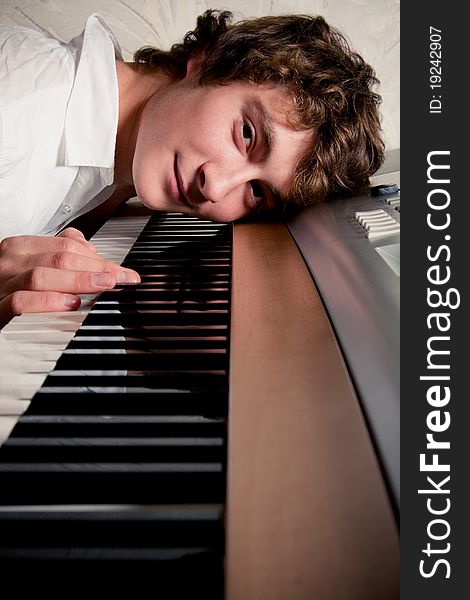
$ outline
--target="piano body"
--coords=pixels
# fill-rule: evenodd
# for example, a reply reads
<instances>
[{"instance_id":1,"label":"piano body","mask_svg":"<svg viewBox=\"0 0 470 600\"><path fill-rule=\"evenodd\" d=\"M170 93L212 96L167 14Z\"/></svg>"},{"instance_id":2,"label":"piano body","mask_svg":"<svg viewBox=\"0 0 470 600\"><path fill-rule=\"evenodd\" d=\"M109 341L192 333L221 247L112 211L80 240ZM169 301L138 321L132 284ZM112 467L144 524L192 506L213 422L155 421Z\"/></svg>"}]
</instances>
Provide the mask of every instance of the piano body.
<instances>
[{"instance_id":1,"label":"piano body","mask_svg":"<svg viewBox=\"0 0 470 600\"><path fill-rule=\"evenodd\" d=\"M0 564L4 578L60 595L64 590L51 584L58 570L72 578L74 588L86 591L94 577L105 590L122 591L125 586L159 586L158 598L198 597L233 600L304 599L359 600L399 598L398 508L399 504L399 382L398 359L399 233L389 220L399 224L399 194L383 187L354 198L312 207L284 222L257 221L226 225L212 224L174 214L148 216L127 207L99 231L94 239L101 253L141 270L142 286L106 292L76 313L28 315L15 319L0 332L1 363L0 368ZM398 171L379 176L375 182L397 183Z\"/></svg>"}]
</instances>

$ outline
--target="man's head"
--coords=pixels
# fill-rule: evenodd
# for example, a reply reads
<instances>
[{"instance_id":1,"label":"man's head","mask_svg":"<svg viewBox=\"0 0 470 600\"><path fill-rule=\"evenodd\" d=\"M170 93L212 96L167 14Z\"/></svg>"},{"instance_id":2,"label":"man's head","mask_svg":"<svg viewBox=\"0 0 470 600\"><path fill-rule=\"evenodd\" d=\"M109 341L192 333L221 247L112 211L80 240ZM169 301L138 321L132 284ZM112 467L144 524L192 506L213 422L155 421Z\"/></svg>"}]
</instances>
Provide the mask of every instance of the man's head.
<instances>
[{"instance_id":1,"label":"man's head","mask_svg":"<svg viewBox=\"0 0 470 600\"><path fill-rule=\"evenodd\" d=\"M212 90L218 87L223 96L223 89L252 92L258 121L264 130L258 134L249 114L241 123L241 138L248 146L254 137L269 136L271 124L282 125L280 144L286 143L286 160L284 166L278 159L272 166L279 174L278 181L252 180L251 185L255 198L266 185L280 192L282 200L299 205L305 205L322 199L331 194L349 192L366 186L370 175L379 167L383 159L383 143L381 139L378 108L380 97L371 89L377 82L372 69L360 56L351 51L344 37L326 24L323 18L300 15L263 17L230 24L230 12L207 11L198 20L196 29L186 35L183 42L175 45L167 52L152 48L143 48L135 54L135 62L142 67L162 69L177 81L181 82L199 103L193 107L188 103L189 110L201 108L202 97L197 98L197 87ZM187 163L184 185L204 195L205 170L193 172L197 165ZM276 114L266 116L265 103L257 101L260 90ZM276 157L282 156L282 147L278 146ZM188 198L195 201L203 198L196 195ZM225 102L231 97L227 92Z\"/></svg>"}]
</instances>

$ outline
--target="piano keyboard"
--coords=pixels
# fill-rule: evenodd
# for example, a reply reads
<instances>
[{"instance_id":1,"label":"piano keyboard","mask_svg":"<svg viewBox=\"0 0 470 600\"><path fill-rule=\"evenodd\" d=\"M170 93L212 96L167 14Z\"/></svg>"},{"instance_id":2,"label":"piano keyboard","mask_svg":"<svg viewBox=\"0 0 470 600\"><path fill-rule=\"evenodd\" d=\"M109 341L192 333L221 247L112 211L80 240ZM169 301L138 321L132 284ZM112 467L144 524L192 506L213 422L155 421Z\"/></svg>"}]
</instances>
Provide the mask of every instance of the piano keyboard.
<instances>
[{"instance_id":1,"label":"piano keyboard","mask_svg":"<svg viewBox=\"0 0 470 600\"><path fill-rule=\"evenodd\" d=\"M110 220L94 239L100 254L117 261L125 255L124 265L139 271L142 281L138 286L121 286L88 299L89 309L52 315L32 315L13 320L2 332L1 344L15 346L14 369L6 361L12 352L5 352L1 406L4 444L0 449L0 561L9 568L22 567L46 580L56 569L73 574L99 573L103 582L114 573L169 578L175 588L204 592L204 598L220 597L223 581L225 476L228 387L231 254L232 225L215 224L174 213L169 213L124 223L125 236L132 245L135 231L144 228L129 252L115 249L118 236ZM39 351L30 341L41 341Z\"/></svg>"},{"instance_id":2,"label":"piano keyboard","mask_svg":"<svg viewBox=\"0 0 470 600\"><path fill-rule=\"evenodd\" d=\"M28 407L31 399L45 379L85 318L98 295L83 295L80 310L72 312L24 314L11 320L0 332L0 375L2 383L0 387L0 446L7 439L19 417ZM118 217L108 220L92 239L100 256L117 263L121 263L149 219L148 216Z\"/></svg>"}]
</instances>

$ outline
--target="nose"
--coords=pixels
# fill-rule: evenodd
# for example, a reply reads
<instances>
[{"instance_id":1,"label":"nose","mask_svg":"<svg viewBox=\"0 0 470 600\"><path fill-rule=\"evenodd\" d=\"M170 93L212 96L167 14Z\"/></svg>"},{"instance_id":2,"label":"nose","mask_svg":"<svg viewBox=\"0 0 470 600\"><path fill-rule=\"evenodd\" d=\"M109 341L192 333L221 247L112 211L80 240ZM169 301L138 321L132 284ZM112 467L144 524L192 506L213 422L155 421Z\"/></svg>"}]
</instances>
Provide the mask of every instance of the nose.
<instances>
[{"instance_id":1,"label":"nose","mask_svg":"<svg viewBox=\"0 0 470 600\"><path fill-rule=\"evenodd\" d=\"M246 187L251 180L255 178L254 168L247 165L243 165L232 163L229 165L220 165L209 162L202 164L199 170L197 179L198 189L207 202L216 203L229 198L242 201L246 193Z\"/></svg>"}]
</instances>

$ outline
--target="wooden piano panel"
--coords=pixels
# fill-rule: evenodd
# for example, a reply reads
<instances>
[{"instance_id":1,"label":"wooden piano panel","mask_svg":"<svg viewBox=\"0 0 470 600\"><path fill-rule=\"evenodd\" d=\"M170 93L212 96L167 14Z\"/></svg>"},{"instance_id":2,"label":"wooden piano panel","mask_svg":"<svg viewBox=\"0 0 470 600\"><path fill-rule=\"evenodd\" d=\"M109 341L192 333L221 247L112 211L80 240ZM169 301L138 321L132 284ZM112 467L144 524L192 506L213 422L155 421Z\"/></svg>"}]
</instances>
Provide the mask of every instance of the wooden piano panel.
<instances>
[{"instance_id":1,"label":"wooden piano panel","mask_svg":"<svg viewBox=\"0 0 470 600\"><path fill-rule=\"evenodd\" d=\"M298 250L284 225L272 223L247 223L235 225L234 238L230 391L226 571L226 600L316 599L347 600L390 599L399 597L399 560L397 527L361 411L322 304Z\"/></svg>"}]
</instances>

